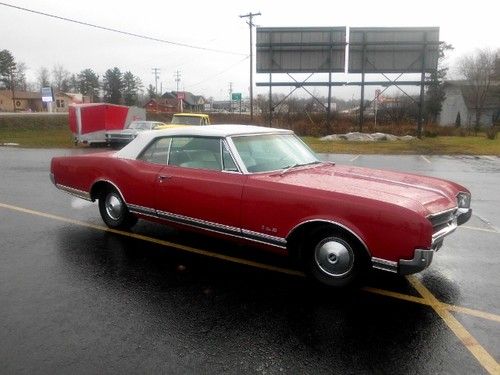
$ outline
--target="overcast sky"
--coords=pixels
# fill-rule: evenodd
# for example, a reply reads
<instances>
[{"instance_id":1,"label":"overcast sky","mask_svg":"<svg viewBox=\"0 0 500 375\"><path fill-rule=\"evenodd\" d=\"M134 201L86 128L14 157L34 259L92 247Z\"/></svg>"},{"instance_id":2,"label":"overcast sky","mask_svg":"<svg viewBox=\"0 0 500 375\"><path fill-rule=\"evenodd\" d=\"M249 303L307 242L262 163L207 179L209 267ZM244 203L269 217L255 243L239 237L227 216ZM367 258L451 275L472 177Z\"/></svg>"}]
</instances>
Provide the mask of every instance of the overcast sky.
<instances>
[{"instance_id":1,"label":"overcast sky","mask_svg":"<svg viewBox=\"0 0 500 375\"><path fill-rule=\"evenodd\" d=\"M249 41L248 25L238 16L250 12L262 12L254 21L259 26L267 27L344 26L359 27L440 26L440 40L450 43L456 48L449 56L448 62L452 67L457 58L478 48L500 49L500 2L483 0L468 2L432 0L418 1L322 1L316 0L300 1L262 0L200 1L161 1L89 0L83 1L43 0L0 0L1 2L98 25L175 42L233 52L225 54L183 47L135 38L33 14L0 5L0 49L9 49L17 60L25 63L29 68L28 77L33 81L41 65L50 68L59 63L74 74L89 67L101 76L109 68L117 66L122 72L128 70L140 77L145 87L154 82L153 67L160 68L160 80L163 91L176 89L174 74L178 69L181 73L180 89L218 99L228 98L229 83L233 82L233 91L248 95L249 83ZM345 98L360 96L358 88L334 88L334 95ZM254 75L254 82L269 80L267 75ZM254 93L266 93L268 88L255 88ZM337 79L346 80L345 75L334 75ZM314 89L315 93L322 94L324 89Z\"/></svg>"}]
</instances>

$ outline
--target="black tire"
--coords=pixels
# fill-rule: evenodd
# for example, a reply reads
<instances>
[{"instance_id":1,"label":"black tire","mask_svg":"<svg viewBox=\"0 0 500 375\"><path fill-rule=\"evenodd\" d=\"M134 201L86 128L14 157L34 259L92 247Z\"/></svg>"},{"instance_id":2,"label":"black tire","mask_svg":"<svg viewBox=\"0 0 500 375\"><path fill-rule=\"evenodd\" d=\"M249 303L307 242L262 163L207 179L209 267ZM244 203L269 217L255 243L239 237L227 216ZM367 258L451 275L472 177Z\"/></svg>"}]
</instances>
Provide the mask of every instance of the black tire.
<instances>
[{"instance_id":1,"label":"black tire","mask_svg":"<svg viewBox=\"0 0 500 375\"><path fill-rule=\"evenodd\" d=\"M109 228L116 229L122 229L127 230L136 224L137 218L130 213L120 194L113 187L109 187L100 194L99 201L99 209L102 219Z\"/></svg>"},{"instance_id":2,"label":"black tire","mask_svg":"<svg viewBox=\"0 0 500 375\"><path fill-rule=\"evenodd\" d=\"M324 286L336 288L344 288L358 286L367 269L366 253L357 240L350 235L334 228L323 228L311 234L306 242L306 250L304 256L305 268L307 275L317 282Z\"/></svg>"}]
</instances>

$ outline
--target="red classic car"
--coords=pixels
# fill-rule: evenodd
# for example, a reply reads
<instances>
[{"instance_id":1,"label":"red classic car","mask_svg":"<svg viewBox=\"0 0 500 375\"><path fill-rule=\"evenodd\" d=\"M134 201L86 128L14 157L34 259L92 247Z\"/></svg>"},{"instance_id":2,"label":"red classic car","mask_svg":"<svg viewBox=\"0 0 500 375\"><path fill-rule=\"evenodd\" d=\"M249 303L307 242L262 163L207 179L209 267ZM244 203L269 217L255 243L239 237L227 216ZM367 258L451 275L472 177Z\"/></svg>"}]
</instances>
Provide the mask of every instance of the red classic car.
<instances>
[{"instance_id":1,"label":"red classic car","mask_svg":"<svg viewBox=\"0 0 500 375\"><path fill-rule=\"evenodd\" d=\"M467 189L455 183L431 177L340 165L321 161L292 131L242 125L216 125L209 127L185 127L143 132L121 151L52 158L51 179L57 187L79 197L93 201L98 200L101 217L110 228L130 229L139 219L160 221L182 227L260 244L267 249L286 254L301 262L307 273L323 284L331 286L345 286L352 283L370 267L403 274L416 273L428 267L435 251L442 247L443 239L471 217L470 194Z\"/></svg>"}]
</instances>

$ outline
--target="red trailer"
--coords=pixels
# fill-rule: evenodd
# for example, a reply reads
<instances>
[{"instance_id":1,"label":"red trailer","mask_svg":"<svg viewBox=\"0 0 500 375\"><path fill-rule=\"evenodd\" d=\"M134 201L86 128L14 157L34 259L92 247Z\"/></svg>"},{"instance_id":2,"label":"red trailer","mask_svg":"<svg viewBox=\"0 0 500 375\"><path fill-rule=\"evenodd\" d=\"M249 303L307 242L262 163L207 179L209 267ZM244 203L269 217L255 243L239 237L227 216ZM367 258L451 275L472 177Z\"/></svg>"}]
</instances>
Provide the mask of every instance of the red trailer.
<instances>
[{"instance_id":1,"label":"red trailer","mask_svg":"<svg viewBox=\"0 0 500 375\"><path fill-rule=\"evenodd\" d=\"M80 142L85 144L100 143L106 143L105 132L111 130L120 130L126 128L133 120L146 120L146 113L145 109L137 107L132 107L103 103L92 103L88 104L77 104L69 107L69 126L74 136L75 144Z\"/></svg>"}]
</instances>

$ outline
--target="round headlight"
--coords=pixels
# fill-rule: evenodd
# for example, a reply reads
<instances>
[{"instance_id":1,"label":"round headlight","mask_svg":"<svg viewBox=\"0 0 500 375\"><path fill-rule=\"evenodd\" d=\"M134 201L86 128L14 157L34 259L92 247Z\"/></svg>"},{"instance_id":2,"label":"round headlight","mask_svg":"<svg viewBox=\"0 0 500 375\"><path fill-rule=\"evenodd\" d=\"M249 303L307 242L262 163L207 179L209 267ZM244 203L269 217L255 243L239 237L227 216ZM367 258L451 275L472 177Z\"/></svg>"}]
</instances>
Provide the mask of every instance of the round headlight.
<instances>
[{"instance_id":1,"label":"round headlight","mask_svg":"<svg viewBox=\"0 0 500 375\"><path fill-rule=\"evenodd\" d=\"M470 208L471 199L471 195L469 193L461 192L457 195L457 204L459 208Z\"/></svg>"}]
</instances>

